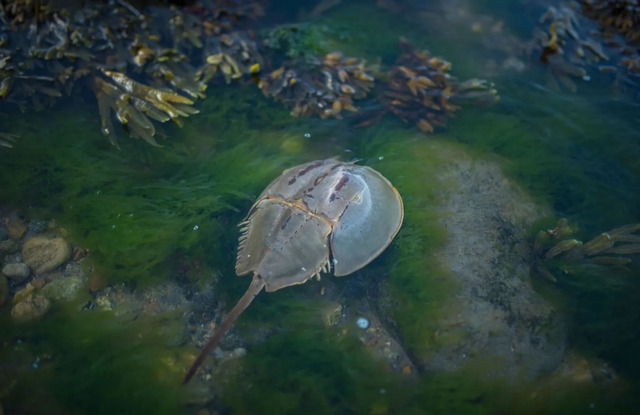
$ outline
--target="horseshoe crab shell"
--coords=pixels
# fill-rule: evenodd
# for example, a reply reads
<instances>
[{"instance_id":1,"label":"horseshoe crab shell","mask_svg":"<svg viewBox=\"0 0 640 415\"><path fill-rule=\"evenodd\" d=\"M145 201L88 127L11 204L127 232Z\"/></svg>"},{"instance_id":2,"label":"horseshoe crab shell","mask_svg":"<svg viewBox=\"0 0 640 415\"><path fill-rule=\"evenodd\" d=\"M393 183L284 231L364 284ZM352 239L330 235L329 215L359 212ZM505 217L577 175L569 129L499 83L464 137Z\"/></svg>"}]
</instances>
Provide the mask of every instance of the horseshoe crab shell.
<instances>
[{"instance_id":1,"label":"horseshoe crab shell","mask_svg":"<svg viewBox=\"0 0 640 415\"><path fill-rule=\"evenodd\" d=\"M304 282L323 271L333 268L334 276L346 276L365 266L380 254L389 244L400 228L403 218L402 200L398 192L386 178L371 168L330 159L311 162L286 170L265 189L251 209L243 226L235 273L242 275L254 272L262 276L268 292Z\"/></svg>"},{"instance_id":2,"label":"horseshoe crab shell","mask_svg":"<svg viewBox=\"0 0 640 415\"><path fill-rule=\"evenodd\" d=\"M248 289L221 323L185 376L184 383L188 382L224 334L263 288L270 292L292 285L301 284L323 271L333 270L336 276L347 275L365 266L386 248L399 230L403 219L403 206L401 197L389 181L376 171L368 167L327 159L308 163L286 170L266 188L250 210L246 220L241 223L242 231L236 264L236 274L241 275L253 273L253 279Z\"/></svg>"}]
</instances>

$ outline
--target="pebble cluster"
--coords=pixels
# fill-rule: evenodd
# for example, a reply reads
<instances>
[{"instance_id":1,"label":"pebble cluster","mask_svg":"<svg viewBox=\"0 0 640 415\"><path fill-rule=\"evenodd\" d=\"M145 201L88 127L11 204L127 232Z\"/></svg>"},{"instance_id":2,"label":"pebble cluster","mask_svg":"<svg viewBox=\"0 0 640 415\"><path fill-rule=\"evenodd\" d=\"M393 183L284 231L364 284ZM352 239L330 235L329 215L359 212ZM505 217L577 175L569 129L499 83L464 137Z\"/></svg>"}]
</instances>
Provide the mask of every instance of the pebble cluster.
<instances>
[{"instance_id":1,"label":"pebble cluster","mask_svg":"<svg viewBox=\"0 0 640 415\"><path fill-rule=\"evenodd\" d=\"M86 279L80 263L87 253L85 249L72 246L61 235L64 230L57 228L53 222L32 221L27 223L16 212L0 217L0 306L11 300L12 302L11 314L14 319L21 321L39 318L47 312L53 302L64 302L75 298L85 283Z\"/></svg>"}]
</instances>

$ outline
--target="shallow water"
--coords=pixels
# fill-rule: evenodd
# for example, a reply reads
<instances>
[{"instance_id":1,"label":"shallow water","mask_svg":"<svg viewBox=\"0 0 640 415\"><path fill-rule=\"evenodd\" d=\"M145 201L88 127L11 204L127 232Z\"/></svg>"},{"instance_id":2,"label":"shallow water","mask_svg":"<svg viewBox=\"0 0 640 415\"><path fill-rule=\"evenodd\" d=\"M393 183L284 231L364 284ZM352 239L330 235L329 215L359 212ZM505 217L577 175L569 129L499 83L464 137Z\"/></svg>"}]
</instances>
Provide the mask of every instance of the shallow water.
<instances>
[{"instance_id":1,"label":"shallow water","mask_svg":"<svg viewBox=\"0 0 640 415\"><path fill-rule=\"evenodd\" d=\"M636 97L615 91L604 73L587 81L575 80L578 90L553 89L546 67L533 56L523 55L494 39L527 39L548 4L538 1L453 3L407 2L413 7L396 13L362 2L344 1L316 16L292 2L270 7L262 25L304 22L330 28L325 34L330 48L390 65L398 54L398 35L454 63L452 73L460 79L483 78L495 83L501 101L489 107L464 106L446 127L426 136L414 126L388 116L369 128L355 128L351 119L292 118L283 106L264 97L252 82L210 85L206 99L195 104L201 113L186 120L183 128L167 124L158 149L120 133L121 152L113 148L102 134L93 97L77 97L50 110L23 115L3 106L0 130L21 135L13 149L0 151L0 200L3 209L16 208L30 220L53 220L69 241L92 251L83 265L89 278L97 272L108 284L134 296L154 291L160 312L86 310L101 294L85 290L71 302L55 305L40 321L17 324L10 317L11 302L1 307L0 402L7 413L195 413L204 408L211 413L463 414L532 413L627 413L637 412L640 380L638 295L640 288L637 254L628 269L552 263L555 283L497 260L495 274L515 275L551 308L548 331L538 323L514 322L509 328L527 327L549 341L549 349L534 349L550 364L530 371L519 366L527 357L503 359L501 349L466 350L477 333L455 319L466 301L462 284L438 258L455 230L444 229L443 195L460 191L438 177L468 159L470 175L486 163L498 166L514 189L499 206L515 206L513 234L505 236L507 226L496 229L504 256L522 268L531 263L531 248L538 230L553 228L560 217L580 228L575 237L586 242L602 232L640 220L640 134ZM240 346L247 349L244 357L209 359L207 370L213 376L182 388L180 381L197 351L187 330L228 310L249 284L248 278L235 278L233 267L239 223L261 190L284 169L314 159L336 157L368 165L382 172L401 192L406 207L404 227L384 255L354 275L333 281L331 277L258 297L221 347L228 351ZM354 324L361 314L374 318L412 362L408 371L369 351L378 348ZM329 298L343 304L343 318L337 326L326 328L317 314ZM186 302L162 309L171 293L161 296L156 287L167 281L180 286ZM502 36L487 37L487 22L503 21ZM511 54L523 65L518 70L501 65ZM457 347L465 359L442 358ZM514 298L491 299L514 308ZM535 206L531 211L516 212L525 202ZM472 206L480 224L486 212ZM485 31L472 30L473 22L482 22Z\"/></svg>"}]
</instances>

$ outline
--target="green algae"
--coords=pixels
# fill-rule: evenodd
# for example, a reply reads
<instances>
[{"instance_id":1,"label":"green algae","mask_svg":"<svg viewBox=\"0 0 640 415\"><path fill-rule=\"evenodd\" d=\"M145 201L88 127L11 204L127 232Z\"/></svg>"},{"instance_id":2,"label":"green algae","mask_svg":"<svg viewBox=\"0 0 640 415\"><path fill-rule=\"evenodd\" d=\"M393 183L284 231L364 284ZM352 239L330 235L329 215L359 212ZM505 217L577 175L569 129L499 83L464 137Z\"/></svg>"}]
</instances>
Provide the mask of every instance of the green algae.
<instances>
[{"instance_id":1,"label":"green algae","mask_svg":"<svg viewBox=\"0 0 640 415\"><path fill-rule=\"evenodd\" d=\"M241 373L233 378L224 390L223 403L235 414L271 413L286 414L366 413L377 403L368 401L370 397L391 382L381 375L382 371L362 354L361 347L353 336L341 336L336 330L322 331L306 329L274 335L266 342L252 349L243 362Z\"/></svg>"},{"instance_id":2,"label":"green algae","mask_svg":"<svg viewBox=\"0 0 640 415\"><path fill-rule=\"evenodd\" d=\"M223 91L202 105L207 114L185 128L183 141L166 141L163 149L146 148L135 142L124 144L122 153L107 145L103 137L95 133L100 130L71 109L66 112L60 110L58 117L49 123L45 133L30 126L43 123L37 115L22 118L14 126L22 131L21 145L12 152L1 153L0 169L4 177L12 177L12 184L0 190L0 198L18 205L46 205L58 223L69 227L72 241L91 250L93 259L109 268L109 279L116 281L141 281L166 276L162 266L176 249L215 252L212 248L232 216L234 224L239 222L237 204L247 205L261 191L261 187L280 172L291 154L282 151L277 116L269 117L271 131L263 129L268 118L259 107L253 106L256 115L252 116L249 107L257 96L249 94L245 101Z\"/></svg>"},{"instance_id":3,"label":"green algae","mask_svg":"<svg viewBox=\"0 0 640 415\"><path fill-rule=\"evenodd\" d=\"M640 172L636 159L631 155L640 153L640 147L632 137L638 135L629 122L630 117L629 108L624 109L617 103L600 97L601 101L612 103L610 109L603 105L594 105L584 97L555 93L526 84L503 82L500 93L510 102L497 104L491 112L470 107L462 112L456 122L451 124L447 135L481 154L497 154L503 158L502 165L508 175L516 180L529 192L544 204L550 204L557 215L575 220L585 232L594 233L632 222L639 202L633 189L638 189L637 176Z\"/></svg>"},{"instance_id":4,"label":"green algae","mask_svg":"<svg viewBox=\"0 0 640 415\"><path fill-rule=\"evenodd\" d=\"M390 13L379 7L372 7L371 3L360 1L353 2L343 2L321 14L313 20L314 23L325 24L329 27L340 28L345 28L341 33L347 33L339 37L333 37L330 44L337 50L342 51L345 55L363 58L372 63L380 58L384 61L393 62L399 53L398 41L400 36L410 37L418 32L414 27L407 25L405 20L401 18L389 18ZM371 30L372 26L376 30Z\"/></svg>"},{"instance_id":5,"label":"green algae","mask_svg":"<svg viewBox=\"0 0 640 415\"><path fill-rule=\"evenodd\" d=\"M390 128L379 130L366 137L366 145L361 151L369 157L367 164L379 171L393 183L403 198L405 213L404 224L393 244L390 255L389 284L391 297L399 305L392 314L399 327L405 345L412 353L425 357L446 339L436 339L437 326L442 317L452 312L451 298L457 287L456 283L449 277L434 254L436 250L445 240L446 232L437 221L444 214L435 210L439 203L437 192L447 185L437 179L439 169L451 154L446 153L456 146L438 144L437 140L425 140L418 134L411 131Z\"/></svg>"},{"instance_id":6,"label":"green algae","mask_svg":"<svg viewBox=\"0 0 640 415\"><path fill-rule=\"evenodd\" d=\"M334 28L324 25L308 23L303 23L299 24L287 24L263 31L262 35L266 46L275 52L287 58L301 58L306 61L310 61L319 56L332 52L332 39L345 40L349 38L348 31L339 31Z\"/></svg>"},{"instance_id":7,"label":"green algae","mask_svg":"<svg viewBox=\"0 0 640 415\"><path fill-rule=\"evenodd\" d=\"M0 356L1 377L0 398L7 413L42 414L94 413L99 414L138 414L142 413L175 414L181 406L180 369L165 363L174 359L173 352L165 347L164 337L156 332L156 328L162 326L164 317L158 316L142 318L135 321L113 317L112 313L96 311L79 311L79 303L54 306L50 313L41 322L17 324L10 321L7 307L3 310L0 322L2 352Z\"/></svg>"},{"instance_id":8,"label":"green algae","mask_svg":"<svg viewBox=\"0 0 640 415\"><path fill-rule=\"evenodd\" d=\"M263 343L251 348L245 357L234 363L234 367L223 370L226 382L222 390L222 403L229 412L236 414L265 413L292 414L296 413L315 414L372 414L381 415L397 413L415 415L428 413L481 414L510 413L508 408L521 408L517 413L536 413L522 403L527 402L535 408L548 408L549 389L543 393L547 380L531 382L515 382L486 375L493 369L492 362L470 363L454 373L427 373L416 379L389 370L383 363L372 358L354 334L332 329L323 330L307 327L276 334ZM592 386L564 380L560 387L572 394L568 396L554 395L554 407L579 407L587 402L595 403L596 407L611 404L602 391L589 395L596 389ZM618 408L629 408L627 402L614 404Z\"/></svg>"}]
</instances>

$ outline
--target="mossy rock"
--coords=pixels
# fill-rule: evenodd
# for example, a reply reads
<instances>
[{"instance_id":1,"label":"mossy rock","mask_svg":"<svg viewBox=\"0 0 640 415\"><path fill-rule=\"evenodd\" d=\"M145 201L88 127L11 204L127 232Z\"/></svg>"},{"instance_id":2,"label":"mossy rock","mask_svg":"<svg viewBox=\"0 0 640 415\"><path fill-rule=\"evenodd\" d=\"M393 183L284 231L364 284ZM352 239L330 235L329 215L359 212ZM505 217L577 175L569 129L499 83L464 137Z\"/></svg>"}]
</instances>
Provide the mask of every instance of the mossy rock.
<instances>
[{"instance_id":1,"label":"mossy rock","mask_svg":"<svg viewBox=\"0 0 640 415\"><path fill-rule=\"evenodd\" d=\"M74 299L84 285L84 280L82 277L74 276L60 278L46 284L40 291L41 294L54 301L61 301L65 302Z\"/></svg>"}]
</instances>

